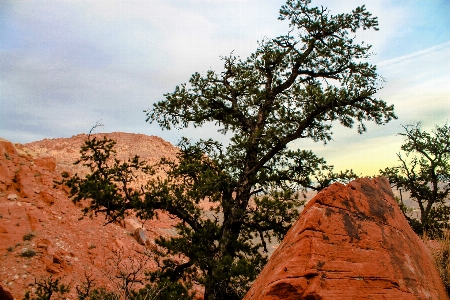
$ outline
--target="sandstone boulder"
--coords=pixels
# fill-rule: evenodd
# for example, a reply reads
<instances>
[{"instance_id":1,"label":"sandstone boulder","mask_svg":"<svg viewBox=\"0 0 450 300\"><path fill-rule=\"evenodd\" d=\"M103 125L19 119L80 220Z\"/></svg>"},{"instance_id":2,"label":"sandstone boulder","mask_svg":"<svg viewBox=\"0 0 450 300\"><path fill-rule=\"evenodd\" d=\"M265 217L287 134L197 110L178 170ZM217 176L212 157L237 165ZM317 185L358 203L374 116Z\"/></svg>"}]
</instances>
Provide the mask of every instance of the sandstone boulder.
<instances>
[{"instance_id":1,"label":"sandstone boulder","mask_svg":"<svg viewBox=\"0 0 450 300\"><path fill-rule=\"evenodd\" d=\"M28 165L22 165L16 173L13 181L16 182L21 197L26 198L31 198L35 193L35 188L37 185L35 179L35 175L34 173Z\"/></svg>"},{"instance_id":2,"label":"sandstone boulder","mask_svg":"<svg viewBox=\"0 0 450 300\"><path fill-rule=\"evenodd\" d=\"M139 244L145 245L147 242L147 238L145 232L142 228L138 228L134 231L133 235L136 240Z\"/></svg>"},{"instance_id":3,"label":"sandstone boulder","mask_svg":"<svg viewBox=\"0 0 450 300\"><path fill-rule=\"evenodd\" d=\"M18 154L16 147L9 141L2 138L0 138L0 155L4 156L5 158L10 159L12 155L13 156L17 156Z\"/></svg>"},{"instance_id":4,"label":"sandstone boulder","mask_svg":"<svg viewBox=\"0 0 450 300\"><path fill-rule=\"evenodd\" d=\"M354 180L346 186L337 183L324 190L308 203L301 215L272 256L244 299L248 300L253 299L449 299L432 260L431 253L420 239L411 229L395 201L388 182L385 178L365 179Z\"/></svg>"}]
</instances>

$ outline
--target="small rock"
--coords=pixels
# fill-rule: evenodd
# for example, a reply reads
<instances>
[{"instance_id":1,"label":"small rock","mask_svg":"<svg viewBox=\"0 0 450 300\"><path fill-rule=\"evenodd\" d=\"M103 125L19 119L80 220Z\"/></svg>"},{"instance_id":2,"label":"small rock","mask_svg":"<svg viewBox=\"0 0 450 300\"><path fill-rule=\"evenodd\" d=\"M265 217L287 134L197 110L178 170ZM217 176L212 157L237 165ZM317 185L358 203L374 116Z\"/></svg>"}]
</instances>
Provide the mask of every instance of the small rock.
<instances>
[{"instance_id":1,"label":"small rock","mask_svg":"<svg viewBox=\"0 0 450 300\"><path fill-rule=\"evenodd\" d=\"M137 219L133 218L125 218L124 223L125 228L131 232L135 232L137 228L142 228L142 225Z\"/></svg>"},{"instance_id":2,"label":"small rock","mask_svg":"<svg viewBox=\"0 0 450 300\"><path fill-rule=\"evenodd\" d=\"M52 265L48 265L46 268L46 271L50 273L55 274L59 272L58 268L57 267Z\"/></svg>"},{"instance_id":3,"label":"small rock","mask_svg":"<svg viewBox=\"0 0 450 300\"><path fill-rule=\"evenodd\" d=\"M41 259L41 261L47 265L51 265L53 262L53 255L46 254L48 255L43 255Z\"/></svg>"},{"instance_id":4,"label":"small rock","mask_svg":"<svg viewBox=\"0 0 450 300\"><path fill-rule=\"evenodd\" d=\"M12 201L16 201L18 199L18 195L13 193L11 195L10 193L7 197L8 200Z\"/></svg>"},{"instance_id":5,"label":"small rock","mask_svg":"<svg viewBox=\"0 0 450 300\"><path fill-rule=\"evenodd\" d=\"M55 198L49 193L45 191L41 191L39 194L40 197L45 204L49 205L53 205L55 202Z\"/></svg>"},{"instance_id":6,"label":"small rock","mask_svg":"<svg viewBox=\"0 0 450 300\"><path fill-rule=\"evenodd\" d=\"M58 253L56 253L53 257L53 263L60 264L64 261L63 257L60 257L62 256Z\"/></svg>"},{"instance_id":7,"label":"small rock","mask_svg":"<svg viewBox=\"0 0 450 300\"><path fill-rule=\"evenodd\" d=\"M139 244L144 245L146 244L147 238L145 232L142 228L137 228L134 232L133 236L137 241Z\"/></svg>"}]
</instances>

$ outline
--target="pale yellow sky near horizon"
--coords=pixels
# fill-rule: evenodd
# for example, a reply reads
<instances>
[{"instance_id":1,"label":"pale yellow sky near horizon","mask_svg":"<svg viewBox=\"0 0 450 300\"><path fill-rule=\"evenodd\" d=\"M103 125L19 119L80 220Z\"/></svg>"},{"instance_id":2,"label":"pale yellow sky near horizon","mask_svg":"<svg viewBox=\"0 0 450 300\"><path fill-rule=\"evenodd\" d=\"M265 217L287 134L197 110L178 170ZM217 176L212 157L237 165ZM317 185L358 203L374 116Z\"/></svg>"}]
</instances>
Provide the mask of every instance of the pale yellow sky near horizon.
<instances>
[{"instance_id":1,"label":"pale yellow sky near horizon","mask_svg":"<svg viewBox=\"0 0 450 300\"><path fill-rule=\"evenodd\" d=\"M146 124L144 111L159 101L178 84L188 81L193 72L204 73L210 69L220 72L223 66L222 56L233 53L244 58L256 50L258 40L288 33L288 23L278 21L279 9L286 0L214 1L173 1L157 0L147 1L103 0L80 2L75 6L66 1L50 0L10 1L4 6L0 0L0 27L7 30L0 37L0 67L3 76L0 81L0 136L15 142L25 143L45 138L66 137L89 131L97 121L102 121L107 132L131 132L159 136L176 145L182 136L196 140L210 137L224 143L228 138L218 133L214 125L182 130L162 131L156 123ZM356 129L349 129L336 125L333 129L333 141L326 146L308 141L298 141L291 146L313 151L335 167L336 171L351 168L360 175L376 175L378 170L396 164L396 156L403 139L396 133L403 132L401 125L420 121L426 130L450 120L450 32L449 1L385 0L370 1L358 0L315 0L312 5L328 7L332 14L349 12L357 6L366 4L367 10L379 18L379 31L368 30L355 33L356 41L373 45L370 62L378 67L378 73L386 79L385 86L377 95L389 104L394 104L399 119L380 127L367 121L368 132L358 136Z\"/></svg>"},{"instance_id":2,"label":"pale yellow sky near horizon","mask_svg":"<svg viewBox=\"0 0 450 300\"><path fill-rule=\"evenodd\" d=\"M356 133L356 128L348 129L336 124L333 130L333 140L325 146L319 143L308 142L299 144L304 149L311 149L318 155L324 157L328 163L334 165L336 171L348 169L353 169L356 174L364 176L370 176L379 175L379 170L399 164L397 156L404 139L399 133L404 132L403 125L420 122L423 130L430 131L437 125L441 126L450 120L450 41L427 49L378 64L378 70L380 75L385 77L386 81L385 86L376 96L384 100L389 104L394 104L395 109L398 119L381 126L374 125L373 122L365 122L369 130L361 135Z\"/></svg>"}]
</instances>

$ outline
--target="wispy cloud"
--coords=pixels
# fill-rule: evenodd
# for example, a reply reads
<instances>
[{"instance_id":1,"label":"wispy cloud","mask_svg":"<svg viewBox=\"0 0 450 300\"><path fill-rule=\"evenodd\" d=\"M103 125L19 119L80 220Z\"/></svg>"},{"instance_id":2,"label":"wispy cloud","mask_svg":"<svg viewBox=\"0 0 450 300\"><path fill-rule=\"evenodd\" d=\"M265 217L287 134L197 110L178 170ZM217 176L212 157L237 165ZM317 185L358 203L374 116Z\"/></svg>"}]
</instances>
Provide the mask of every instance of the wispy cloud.
<instances>
[{"instance_id":1,"label":"wispy cloud","mask_svg":"<svg viewBox=\"0 0 450 300\"><path fill-rule=\"evenodd\" d=\"M279 7L286 1L229 0L195 0L179 1L175 0L133 1L118 0L78 1L37 0L33 1L0 1L0 71L0 136L19 142L48 137L68 136L89 130L96 121L102 119L107 131L126 131L160 135L174 143L182 134L196 138L199 134L190 130L179 132L161 132L156 124L147 125L142 111L163 98L163 94L172 91L175 85L188 81L191 74L197 71L202 73L211 68L220 71L223 63L219 57L232 53L245 57L256 49L258 40L287 33L288 24L277 20ZM379 96L396 107L400 120L380 128L369 124L369 132L361 137L360 143L373 138L391 138L401 129L400 124L422 120L428 125L449 117L448 72L449 35L445 29L445 1L436 0L419 10L417 1L380 0L367 3L367 9L380 18L380 32L367 31L358 33L358 39L374 45L375 55L372 59L388 82ZM335 142L324 148L320 145L313 144L326 158L339 160L337 144L347 146L346 150L359 149L355 143L356 130L342 130L336 127ZM332 14L346 12L368 1L360 0L339 1L329 0L314 0L313 5L329 6ZM215 129L209 127L202 129L204 134L215 134ZM432 11L434 18L428 18ZM442 32L437 37L435 31Z\"/></svg>"}]
</instances>

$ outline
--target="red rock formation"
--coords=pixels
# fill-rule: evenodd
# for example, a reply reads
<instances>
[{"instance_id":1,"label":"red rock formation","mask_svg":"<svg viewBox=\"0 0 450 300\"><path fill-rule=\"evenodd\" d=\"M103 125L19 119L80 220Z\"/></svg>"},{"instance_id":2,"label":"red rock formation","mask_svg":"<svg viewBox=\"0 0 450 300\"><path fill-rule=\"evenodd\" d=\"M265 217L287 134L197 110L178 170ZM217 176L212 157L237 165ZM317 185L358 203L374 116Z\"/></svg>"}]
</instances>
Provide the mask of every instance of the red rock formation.
<instances>
[{"instance_id":1,"label":"red rock formation","mask_svg":"<svg viewBox=\"0 0 450 300\"><path fill-rule=\"evenodd\" d=\"M248 300L303 299L449 299L432 260L430 252L416 234L411 229L395 201L388 182L383 177L374 179L358 179L345 186L341 184L335 184L324 190L308 203L300 217L290 230L253 285L244 299Z\"/></svg>"},{"instance_id":2,"label":"red rock formation","mask_svg":"<svg viewBox=\"0 0 450 300\"><path fill-rule=\"evenodd\" d=\"M51 275L55 278L62 278L63 284L70 284L72 289L69 299L76 299L75 289L84 279L84 274L92 276L98 286L114 287L115 273L121 268L129 269L134 267L118 265L119 257L122 262L132 262L143 258L141 254L146 246L139 244L132 236L134 228L125 228L117 224L104 225L104 216L80 219L82 215L80 207L73 204L68 197L67 189L53 183L61 180L61 172L66 171L73 173L86 174L87 170L72 163L80 157L79 150L87 135L78 135L67 139L48 139L24 145L14 144L0 138L0 299L7 299L11 295L18 299L22 299L26 290L30 290L29 284L42 277ZM119 159L125 159L135 154L150 162L155 162L164 156L173 158L178 149L160 138L135 134L113 133L106 136L117 140L117 152ZM139 223L141 237L145 234L147 246L154 246L154 239L161 235L168 235L176 222L168 216L160 213L160 220L151 220ZM144 277L144 271L155 269L155 262L147 259L141 263L146 265L139 276ZM142 182L149 178L141 177Z\"/></svg>"},{"instance_id":3,"label":"red rock formation","mask_svg":"<svg viewBox=\"0 0 450 300\"><path fill-rule=\"evenodd\" d=\"M0 284L0 299L5 300L14 300L14 298L10 292L10 291L5 288Z\"/></svg>"}]
</instances>

